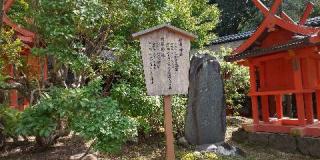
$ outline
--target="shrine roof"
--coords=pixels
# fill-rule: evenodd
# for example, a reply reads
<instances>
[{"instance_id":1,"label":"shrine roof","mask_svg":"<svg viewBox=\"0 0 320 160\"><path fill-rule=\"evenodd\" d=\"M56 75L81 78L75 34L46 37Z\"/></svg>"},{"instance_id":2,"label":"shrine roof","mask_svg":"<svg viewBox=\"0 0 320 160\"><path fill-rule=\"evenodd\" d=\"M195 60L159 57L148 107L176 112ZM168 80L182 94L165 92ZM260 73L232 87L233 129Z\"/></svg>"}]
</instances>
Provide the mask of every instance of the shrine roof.
<instances>
[{"instance_id":1,"label":"shrine roof","mask_svg":"<svg viewBox=\"0 0 320 160\"><path fill-rule=\"evenodd\" d=\"M243 52L242 53L228 56L225 57L225 60L229 62L232 62L244 59L245 57L246 59L248 58L266 55L269 54L283 51L298 48L304 46L304 47L309 46L313 46L320 45L320 43L316 43L316 44L310 42L309 39L311 37L307 36L297 36L292 40L291 40L287 43L275 45L267 48L262 48L254 49Z\"/></svg>"},{"instance_id":2,"label":"shrine roof","mask_svg":"<svg viewBox=\"0 0 320 160\"><path fill-rule=\"evenodd\" d=\"M225 43L237 41L242 40L248 39L255 31L256 30L253 30L249 31L236 34L229 35L220 37L211 42L210 45L215 45ZM319 16L312 18L308 19L305 25L307 26L314 27L319 27L320 25L320 16Z\"/></svg>"}]
</instances>

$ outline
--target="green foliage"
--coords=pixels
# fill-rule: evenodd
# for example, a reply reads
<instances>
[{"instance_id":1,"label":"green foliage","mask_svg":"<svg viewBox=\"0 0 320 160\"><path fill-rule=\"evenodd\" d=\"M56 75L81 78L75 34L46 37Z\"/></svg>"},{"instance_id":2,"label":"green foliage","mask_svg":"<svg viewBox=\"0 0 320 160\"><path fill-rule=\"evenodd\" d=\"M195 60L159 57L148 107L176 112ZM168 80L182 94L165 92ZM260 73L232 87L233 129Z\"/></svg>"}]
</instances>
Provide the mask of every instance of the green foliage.
<instances>
[{"instance_id":1,"label":"green foliage","mask_svg":"<svg viewBox=\"0 0 320 160\"><path fill-rule=\"evenodd\" d=\"M4 88L8 86L7 80L11 77L5 75L3 71L6 71L8 65L13 64L15 68L19 68L22 67L23 62L20 53L22 49L23 44L22 43L19 39L14 39L14 31L8 29L3 27L4 28L0 28L0 88ZM2 94L0 93L0 95L4 95ZM0 99L3 98L2 96ZM0 92L2 92L1 89Z\"/></svg>"},{"instance_id":2,"label":"green foliage","mask_svg":"<svg viewBox=\"0 0 320 160\"><path fill-rule=\"evenodd\" d=\"M192 153L188 153L182 156L181 160L217 160L221 159L222 160L222 158L221 158L214 153L209 152L203 153L198 152L194 152Z\"/></svg>"},{"instance_id":3,"label":"green foliage","mask_svg":"<svg viewBox=\"0 0 320 160\"><path fill-rule=\"evenodd\" d=\"M0 106L0 119L3 124L2 124L4 128L2 133L9 137L14 137L18 135L16 133L17 125L20 121L20 116L21 112L15 109L12 109L6 106Z\"/></svg>"},{"instance_id":4,"label":"green foliage","mask_svg":"<svg viewBox=\"0 0 320 160\"><path fill-rule=\"evenodd\" d=\"M184 135L184 131L185 119L187 108L187 97L185 96L173 96L172 101L172 106L173 124L173 128L174 134L179 137L185 136Z\"/></svg>"},{"instance_id":5,"label":"green foliage","mask_svg":"<svg viewBox=\"0 0 320 160\"><path fill-rule=\"evenodd\" d=\"M249 91L249 75L248 68L239 65L235 63L232 63L224 61L224 56L230 55L230 54L232 50L231 49L221 48L221 50L217 52L203 51L199 51L200 54L204 53L208 53L213 56L217 58L217 59L220 63L221 67L221 74L224 80L225 94L227 106L231 109L235 109L236 110L242 107L245 101L247 95Z\"/></svg>"},{"instance_id":6,"label":"green foliage","mask_svg":"<svg viewBox=\"0 0 320 160\"><path fill-rule=\"evenodd\" d=\"M78 112L76 117L72 118L72 122L71 127L74 131L85 137L86 139L91 140L95 139L94 147L100 151L109 152L115 152L120 150L122 144L129 139L134 137L137 133L134 120L124 116L121 113L118 109L118 105L115 101L110 98L105 98L105 99L94 101L84 101L81 107L85 107L86 109L81 110Z\"/></svg>"},{"instance_id":7,"label":"green foliage","mask_svg":"<svg viewBox=\"0 0 320 160\"><path fill-rule=\"evenodd\" d=\"M0 66L0 69L3 69L5 66L5 64L14 64L17 66L21 66L21 59L20 54L22 47L22 42L18 39L15 40L13 37L14 37L14 31L12 30L8 30L4 28L0 29L0 56L2 60L1 60L3 65ZM3 60L6 59L6 61Z\"/></svg>"},{"instance_id":8,"label":"green foliage","mask_svg":"<svg viewBox=\"0 0 320 160\"><path fill-rule=\"evenodd\" d=\"M120 103L121 108L120 108L125 114L136 118L139 123L141 128L143 132L147 133L153 130L157 130L159 126L161 126L163 118L162 119L162 114L158 114L162 112L162 108L161 104L160 99L161 98L157 97L146 96L146 92L139 87L131 86L130 84L126 83L121 83L114 86L111 92L112 98L116 100Z\"/></svg>"},{"instance_id":9,"label":"green foliage","mask_svg":"<svg viewBox=\"0 0 320 160\"><path fill-rule=\"evenodd\" d=\"M238 1L232 0L210 0L210 3L219 5L218 6L218 7L221 11L220 23L217 27L216 32L221 36L223 36L238 33L242 28L240 27L249 20L253 18L252 14L256 11L256 9L253 4L251 0L236 0Z\"/></svg>"},{"instance_id":10,"label":"green foliage","mask_svg":"<svg viewBox=\"0 0 320 160\"><path fill-rule=\"evenodd\" d=\"M96 139L95 148L100 151L107 152L114 152L118 151L122 143L136 134L135 121L128 117L124 116L118 109L118 103L110 98L104 98L100 96L101 88L101 80L96 81L93 81L86 87L75 89L68 89L54 88L48 93L43 94L39 103L34 106L28 108L21 114L21 122L18 127L17 132L22 135L33 135L43 137L47 137L53 134L57 130L61 120L65 120L70 128L78 133L88 140L92 140Z\"/></svg>"}]
</instances>

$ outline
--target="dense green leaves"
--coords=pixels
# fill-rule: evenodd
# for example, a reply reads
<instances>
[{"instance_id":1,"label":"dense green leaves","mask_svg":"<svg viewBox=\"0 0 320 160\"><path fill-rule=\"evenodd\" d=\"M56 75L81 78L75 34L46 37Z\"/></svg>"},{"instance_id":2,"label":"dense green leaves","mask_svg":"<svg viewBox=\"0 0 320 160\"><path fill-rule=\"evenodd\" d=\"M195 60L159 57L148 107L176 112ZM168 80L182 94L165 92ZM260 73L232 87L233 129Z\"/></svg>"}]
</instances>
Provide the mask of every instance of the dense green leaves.
<instances>
[{"instance_id":1,"label":"dense green leaves","mask_svg":"<svg viewBox=\"0 0 320 160\"><path fill-rule=\"evenodd\" d=\"M4 70L5 72L9 64L14 64L14 67L17 68L21 67L23 62L21 57L20 54L22 47L23 44L22 43L19 39L15 40L13 39L14 33L12 30L8 30L4 28L0 28L0 89L5 88L9 85L6 82L10 77L4 74L3 73Z\"/></svg>"},{"instance_id":2,"label":"dense green leaves","mask_svg":"<svg viewBox=\"0 0 320 160\"><path fill-rule=\"evenodd\" d=\"M17 133L23 135L33 135L43 137L47 137L53 135L57 130L61 129L61 120L65 123L65 129L70 129L78 133L88 140L96 140L94 145L96 149L105 152L114 152L118 151L124 142L136 135L136 124L135 120L123 115L118 108L119 108L118 103L110 98L104 98L100 96L101 90L101 81L92 81L88 86L77 89L69 89L53 88L48 94L43 94L41 99L38 104L25 110L21 115L20 122L18 126Z\"/></svg>"}]
</instances>

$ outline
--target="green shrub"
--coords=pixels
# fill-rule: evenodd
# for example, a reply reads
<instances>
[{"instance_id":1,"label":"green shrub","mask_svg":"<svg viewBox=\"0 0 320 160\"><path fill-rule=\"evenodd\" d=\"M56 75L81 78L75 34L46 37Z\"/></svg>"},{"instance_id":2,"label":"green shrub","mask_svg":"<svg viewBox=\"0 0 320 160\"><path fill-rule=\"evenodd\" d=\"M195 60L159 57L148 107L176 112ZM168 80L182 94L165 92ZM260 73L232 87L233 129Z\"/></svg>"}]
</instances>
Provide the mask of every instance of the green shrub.
<instances>
[{"instance_id":1,"label":"green shrub","mask_svg":"<svg viewBox=\"0 0 320 160\"><path fill-rule=\"evenodd\" d=\"M159 96L147 96L145 91L143 88L134 86L135 85L123 82L115 85L111 92L111 97L119 102L121 111L125 114L135 118L139 124L139 130L145 134L147 134L153 131L157 131L162 126L163 122L163 114L162 103Z\"/></svg>"},{"instance_id":2,"label":"green shrub","mask_svg":"<svg viewBox=\"0 0 320 160\"><path fill-rule=\"evenodd\" d=\"M179 137L185 136L184 135L184 129L185 119L187 108L187 99L189 99L185 96L173 96L172 101L172 108L173 122L173 126L174 134Z\"/></svg>"},{"instance_id":3,"label":"green shrub","mask_svg":"<svg viewBox=\"0 0 320 160\"><path fill-rule=\"evenodd\" d=\"M94 148L103 152L117 152L125 141L136 135L136 124L134 120L129 117L122 115L119 109L118 103L109 97L107 98L100 96L101 90L101 80L94 80L96 81L91 81L89 85L85 87L76 89L71 89L53 88L47 93L42 94L42 97L37 105L27 108L22 114L20 123L18 127L17 132L23 135L32 135L50 139L54 135L57 134L56 132L61 130L62 127L73 130L88 140L96 140L94 144ZM64 121L65 126L61 126L61 121Z\"/></svg>"},{"instance_id":4,"label":"green shrub","mask_svg":"<svg viewBox=\"0 0 320 160\"><path fill-rule=\"evenodd\" d=\"M6 106L0 105L0 121L2 122L3 128L2 133L7 137L16 137L17 135L16 131L17 127L17 125L20 121L20 116L21 112L15 109L10 108Z\"/></svg>"}]
</instances>

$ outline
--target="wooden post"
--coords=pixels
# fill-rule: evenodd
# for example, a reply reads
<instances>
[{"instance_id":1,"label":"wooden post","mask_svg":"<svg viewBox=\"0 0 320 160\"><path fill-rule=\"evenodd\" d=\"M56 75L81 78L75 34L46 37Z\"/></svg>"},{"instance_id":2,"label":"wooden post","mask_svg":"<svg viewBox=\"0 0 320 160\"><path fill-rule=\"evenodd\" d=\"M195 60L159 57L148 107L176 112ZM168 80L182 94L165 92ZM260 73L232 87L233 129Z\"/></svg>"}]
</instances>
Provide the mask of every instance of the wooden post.
<instances>
[{"instance_id":1,"label":"wooden post","mask_svg":"<svg viewBox=\"0 0 320 160\"><path fill-rule=\"evenodd\" d=\"M282 95L277 95L275 96L276 100L276 109L277 117L278 119L282 119L283 117L283 112L282 99Z\"/></svg>"},{"instance_id":2,"label":"wooden post","mask_svg":"<svg viewBox=\"0 0 320 160\"><path fill-rule=\"evenodd\" d=\"M320 90L316 90L316 96L317 110L316 108L317 114L317 118L319 122L320 120Z\"/></svg>"},{"instance_id":3,"label":"wooden post","mask_svg":"<svg viewBox=\"0 0 320 160\"><path fill-rule=\"evenodd\" d=\"M305 119L305 115L304 98L302 92L303 90L302 77L300 59L295 57L295 58L292 59L293 68L294 72L294 83L295 89L301 92L301 93L297 93L296 96L297 114L299 122L299 126L300 125L304 126L306 123Z\"/></svg>"},{"instance_id":4,"label":"wooden post","mask_svg":"<svg viewBox=\"0 0 320 160\"><path fill-rule=\"evenodd\" d=\"M258 101L258 97L256 96L251 96L252 106L252 115L254 122L254 124L259 124L259 118ZM255 66L251 64L249 67L250 71L250 92L252 93L256 93L257 89L256 83Z\"/></svg>"},{"instance_id":5,"label":"wooden post","mask_svg":"<svg viewBox=\"0 0 320 160\"><path fill-rule=\"evenodd\" d=\"M261 96L262 112L262 118L264 122L269 122L269 105L268 96Z\"/></svg>"},{"instance_id":6,"label":"wooden post","mask_svg":"<svg viewBox=\"0 0 320 160\"><path fill-rule=\"evenodd\" d=\"M314 120L313 106L312 97L312 93L306 93L304 94L305 108L305 112L307 120L308 125L309 124L313 124Z\"/></svg>"},{"instance_id":7,"label":"wooden post","mask_svg":"<svg viewBox=\"0 0 320 160\"><path fill-rule=\"evenodd\" d=\"M174 140L173 131L172 120L171 103L171 96L164 96L164 108L165 124L164 122L165 127L166 143L166 159L169 160L173 160L175 159L174 146Z\"/></svg>"}]
</instances>

